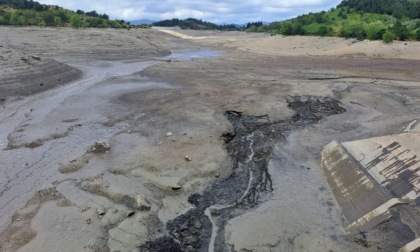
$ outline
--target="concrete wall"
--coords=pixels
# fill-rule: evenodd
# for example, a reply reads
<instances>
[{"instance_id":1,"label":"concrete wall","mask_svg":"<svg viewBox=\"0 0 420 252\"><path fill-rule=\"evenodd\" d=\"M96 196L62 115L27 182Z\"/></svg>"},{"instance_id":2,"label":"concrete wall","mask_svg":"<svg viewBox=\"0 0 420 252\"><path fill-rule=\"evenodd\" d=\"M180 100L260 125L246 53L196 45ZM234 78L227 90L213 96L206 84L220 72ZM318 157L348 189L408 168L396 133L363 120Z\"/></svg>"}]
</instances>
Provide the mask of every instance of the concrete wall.
<instances>
[{"instance_id":1,"label":"concrete wall","mask_svg":"<svg viewBox=\"0 0 420 252\"><path fill-rule=\"evenodd\" d=\"M326 178L347 222L347 231L352 232L368 231L392 216L389 209L401 204L407 204L419 210L420 202L420 133L406 133L401 134L367 139L340 143L334 141L325 146L322 152L321 165ZM405 222L419 237L420 223L420 217L400 212L402 218Z\"/></svg>"}]
</instances>

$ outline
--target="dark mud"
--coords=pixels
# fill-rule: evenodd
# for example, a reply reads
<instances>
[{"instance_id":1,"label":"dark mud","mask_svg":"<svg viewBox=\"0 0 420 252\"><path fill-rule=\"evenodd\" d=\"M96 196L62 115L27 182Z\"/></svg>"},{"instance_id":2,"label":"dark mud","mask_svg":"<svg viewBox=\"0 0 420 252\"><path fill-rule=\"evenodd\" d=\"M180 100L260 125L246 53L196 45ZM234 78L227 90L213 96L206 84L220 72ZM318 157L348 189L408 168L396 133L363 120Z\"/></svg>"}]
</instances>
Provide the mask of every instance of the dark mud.
<instances>
[{"instance_id":1,"label":"dark mud","mask_svg":"<svg viewBox=\"0 0 420 252\"><path fill-rule=\"evenodd\" d=\"M233 132L228 132L222 135L227 150L233 162L232 174L228 177L217 180L211 184L200 194L192 194L188 200L195 207L187 212L166 223L166 234L161 234L165 237L149 241L139 247L139 251L151 251L155 248L163 247L170 243L171 251L233 251L233 248L226 244L224 240L225 225L227 221L242 214L248 210L254 208L260 203L268 199L273 191L273 182L268 171L268 165L276 144L285 140L287 135L292 131L299 130L310 124L316 123L324 117L345 112L345 109L340 106L340 102L334 99L324 97L304 96L287 97L288 107L296 111L294 116L285 120L271 121L268 115L258 116L246 115L237 111L227 111L225 114L233 127Z\"/></svg>"},{"instance_id":2,"label":"dark mud","mask_svg":"<svg viewBox=\"0 0 420 252\"><path fill-rule=\"evenodd\" d=\"M356 243L362 248L367 251L399 251L400 248L406 244L412 241L416 238L416 235L411 228L411 227L402 221L402 217L403 217L401 213L406 214L406 210L413 210L415 207L405 206L404 205L391 208L390 211L392 217L386 221L378 225L374 228L366 232L362 232L356 235L352 238L352 242Z\"/></svg>"}]
</instances>

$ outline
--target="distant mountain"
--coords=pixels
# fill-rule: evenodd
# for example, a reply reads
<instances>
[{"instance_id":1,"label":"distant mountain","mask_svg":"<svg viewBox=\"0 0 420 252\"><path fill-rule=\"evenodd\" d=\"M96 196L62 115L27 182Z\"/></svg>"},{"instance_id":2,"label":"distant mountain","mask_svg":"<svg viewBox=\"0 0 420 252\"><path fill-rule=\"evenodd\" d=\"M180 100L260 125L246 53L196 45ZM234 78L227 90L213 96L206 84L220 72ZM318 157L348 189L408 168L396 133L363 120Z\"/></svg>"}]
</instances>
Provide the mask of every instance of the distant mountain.
<instances>
[{"instance_id":1,"label":"distant mountain","mask_svg":"<svg viewBox=\"0 0 420 252\"><path fill-rule=\"evenodd\" d=\"M174 18L176 19L169 19L156 22L152 23L153 26L169 27L173 27L177 26L181 28L182 29L205 30L239 30L240 28L233 24L218 25L218 24L196 19L194 18L180 19Z\"/></svg>"},{"instance_id":2,"label":"distant mountain","mask_svg":"<svg viewBox=\"0 0 420 252\"><path fill-rule=\"evenodd\" d=\"M240 28L246 26L246 24L242 24L228 23L224 22L222 23L216 23L219 25L223 25L221 26L226 25L232 25L238 28Z\"/></svg>"},{"instance_id":3,"label":"distant mountain","mask_svg":"<svg viewBox=\"0 0 420 252\"><path fill-rule=\"evenodd\" d=\"M130 24L135 25L145 24L149 25L157 21L153 20L147 19L139 19L141 20L136 20L130 21Z\"/></svg>"}]
</instances>

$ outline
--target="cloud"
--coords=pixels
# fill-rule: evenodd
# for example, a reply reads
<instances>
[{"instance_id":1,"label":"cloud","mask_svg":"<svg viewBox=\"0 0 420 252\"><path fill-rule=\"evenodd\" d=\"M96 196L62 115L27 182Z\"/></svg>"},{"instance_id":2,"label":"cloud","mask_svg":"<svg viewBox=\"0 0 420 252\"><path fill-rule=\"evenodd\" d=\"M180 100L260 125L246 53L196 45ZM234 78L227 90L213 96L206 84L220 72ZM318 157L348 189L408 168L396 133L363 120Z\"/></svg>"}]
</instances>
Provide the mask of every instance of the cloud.
<instances>
[{"instance_id":1,"label":"cloud","mask_svg":"<svg viewBox=\"0 0 420 252\"><path fill-rule=\"evenodd\" d=\"M95 10L100 13L105 13L114 19L123 19L128 21L139 19L147 19L158 20L174 18L186 18L191 17L213 22L236 23L242 24L251 21L264 21L269 22L283 20L292 17L310 12L317 12L335 7L341 0L257 0L234 0L230 1L212 0L163 0L159 1L153 0L77 0L68 1L54 0L39 0L39 2L46 4L58 5L73 10L80 9L86 11Z\"/></svg>"},{"instance_id":2,"label":"cloud","mask_svg":"<svg viewBox=\"0 0 420 252\"><path fill-rule=\"evenodd\" d=\"M194 18L201 19L205 19L212 16L213 15L209 12L204 12L199 10L187 9L176 9L176 10L168 12L163 13L160 15L161 19L167 19L178 18L183 19L191 17Z\"/></svg>"}]
</instances>

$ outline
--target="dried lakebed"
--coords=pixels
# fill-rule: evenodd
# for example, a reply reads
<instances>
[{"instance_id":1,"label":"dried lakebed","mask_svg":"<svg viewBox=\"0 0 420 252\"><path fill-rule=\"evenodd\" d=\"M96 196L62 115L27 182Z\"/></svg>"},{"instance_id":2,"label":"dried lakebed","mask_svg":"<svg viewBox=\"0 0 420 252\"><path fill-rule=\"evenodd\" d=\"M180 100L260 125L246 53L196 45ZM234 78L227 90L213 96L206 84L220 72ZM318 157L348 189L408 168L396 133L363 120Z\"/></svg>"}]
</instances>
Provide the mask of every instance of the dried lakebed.
<instances>
[{"instance_id":1,"label":"dried lakebed","mask_svg":"<svg viewBox=\"0 0 420 252\"><path fill-rule=\"evenodd\" d=\"M288 119L271 121L268 115L258 116L246 115L237 111L227 111L225 115L233 126L234 131L223 134L226 148L233 162L232 174L226 178L218 180L206 187L202 193L189 196L188 201L195 207L166 223L166 228L162 228L164 224L160 223L149 241L140 246L140 251L231 251L235 249L225 242L225 226L228 220L240 215L249 210L257 207L259 203L269 198L273 190L273 182L268 171L268 166L275 144L284 140L289 133L303 128L307 125L315 123L327 116L343 113L345 109L340 106L340 102L332 98L311 96L290 96L287 101L290 108L296 111L295 115Z\"/></svg>"},{"instance_id":2,"label":"dried lakebed","mask_svg":"<svg viewBox=\"0 0 420 252\"><path fill-rule=\"evenodd\" d=\"M18 96L0 97L0 173L0 251L160 251L367 251L395 251L404 245L395 232L405 234L387 223L370 232L354 238L345 231L347 224L319 165L323 148L332 141L345 142L417 130L420 113L419 63L413 42L384 45L373 42L356 42L327 38L286 38L255 34L181 31L204 39L182 39L149 29L116 30L112 29L19 29L15 27L1 29L5 34L0 41L5 50L3 66L14 65L8 70L20 80L27 74L30 85ZM81 70L70 72L45 69L46 78L34 78L47 66L39 63L54 61ZM63 85L71 76L77 78L82 73L82 79ZM102 141L105 152L92 150ZM399 57L410 51L410 60L403 60ZM339 107L346 108L345 113L324 117L329 114L342 112ZM5 90L14 82L8 81L0 89ZM341 101L334 106L335 100L322 97L331 97ZM1 77L10 78L3 70Z\"/></svg>"}]
</instances>

